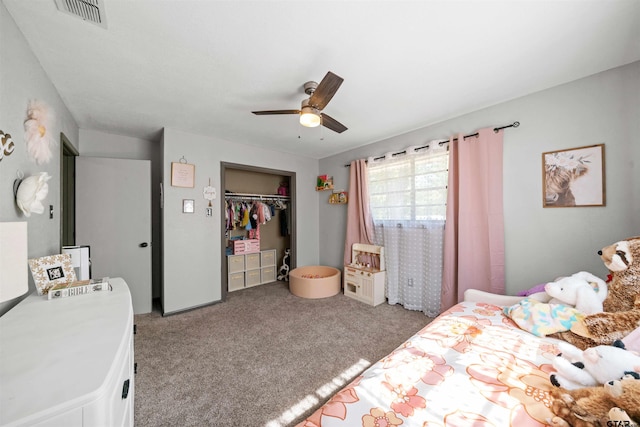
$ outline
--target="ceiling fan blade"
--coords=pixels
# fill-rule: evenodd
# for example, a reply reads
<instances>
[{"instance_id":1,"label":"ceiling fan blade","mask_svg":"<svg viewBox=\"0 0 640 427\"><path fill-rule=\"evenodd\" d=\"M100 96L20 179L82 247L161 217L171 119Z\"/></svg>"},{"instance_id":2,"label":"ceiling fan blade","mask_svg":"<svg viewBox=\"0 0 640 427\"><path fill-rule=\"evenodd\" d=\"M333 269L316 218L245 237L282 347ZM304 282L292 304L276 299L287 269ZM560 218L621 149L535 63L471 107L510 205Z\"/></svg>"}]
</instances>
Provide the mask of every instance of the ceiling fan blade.
<instances>
[{"instance_id":1,"label":"ceiling fan blade","mask_svg":"<svg viewBox=\"0 0 640 427\"><path fill-rule=\"evenodd\" d=\"M309 99L309 104L320 110L324 109L336 92L342 83L344 79L329 71L318 85L317 87Z\"/></svg>"},{"instance_id":2,"label":"ceiling fan blade","mask_svg":"<svg viewBox=\"0 0 640 427\"><path fill-rule=\"evenodd\" d=\"M253 114L260 115L269 115L290 114L299 114L301 110L268 110L264 111L252 111Z\"/></svg>"},{"instance_id":3,"label":"ceiling fan blade","mask_svg":"<svg viewBox=\"0 0 640 427\"><path fill-rule=\"evenodd\" d=\"M324 113L321 113L322 121L322 125L338 133L341 133L348 129L348 128L341 123Z\"/></svg>"}]
</instances>

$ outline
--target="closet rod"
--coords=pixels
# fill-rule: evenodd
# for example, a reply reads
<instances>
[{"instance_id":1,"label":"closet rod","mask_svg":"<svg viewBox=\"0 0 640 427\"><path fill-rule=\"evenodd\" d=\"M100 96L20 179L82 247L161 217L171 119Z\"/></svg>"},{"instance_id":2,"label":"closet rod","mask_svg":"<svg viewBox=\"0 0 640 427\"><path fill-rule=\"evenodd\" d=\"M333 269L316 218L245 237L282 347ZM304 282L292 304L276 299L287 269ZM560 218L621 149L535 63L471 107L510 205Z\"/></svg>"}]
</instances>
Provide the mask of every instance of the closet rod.
<instances>
[{"instance_id":1,"label":"closet rod","mask_svg":"<svg viewBox=\"0 0 640 427\"><path fill-rule=\"evenodd\" d=\"M517 128L520 124L520 122L516 121L511 124L499 127L493 129L495 133L503 129L510 128L512 127ZM463 139L478 136L478 132L463 136ZM406 154L406 150L403 151L392 153L392 157L398 155ZM425 149L429 147L429 145L425 145L416 148L415 150ZM439 146L449 142L449 140L438 141ZM372 158L375 160L383 159L386 156L380 156ZM350 164L345 164L344 167L350 167ZM457 137L452 140L457 141L458 139Z\"/></svg>"},{"instance_id":2,"label":"closet rod","mask_svg":"<svg viewBox=\"0 0 640 427\"><path fill-rule=\"evenodd\" d=\"M246 193L225 193L225 200L233 199L248 200L265 200L270 201L270 200L274 201L281 200L279 201L289 200L291 196L271 195L254 194Z\"/></svg>"}]
</instances>

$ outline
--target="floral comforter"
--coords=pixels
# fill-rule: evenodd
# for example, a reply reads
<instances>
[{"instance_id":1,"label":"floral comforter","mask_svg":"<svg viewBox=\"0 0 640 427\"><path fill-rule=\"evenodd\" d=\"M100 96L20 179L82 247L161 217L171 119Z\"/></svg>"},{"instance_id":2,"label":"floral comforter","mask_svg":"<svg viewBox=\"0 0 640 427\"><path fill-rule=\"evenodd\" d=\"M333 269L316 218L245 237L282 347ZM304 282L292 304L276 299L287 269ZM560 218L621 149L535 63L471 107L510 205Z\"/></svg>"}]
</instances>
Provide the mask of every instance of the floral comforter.
<instances>
[{"instance_id":1,"label":"floral comforter","mask_svg":"<svg viewBox=\"0 0 640 427\"><path fill-rule=\"evenodd\" d=\"M417 426L421 427L488 426L544 426L551 416L549 391L552 387L548 375L554 371L550 363L558 352L554 339L537 337L521 329L503 314L503 307L481 303L463 302L446 311L390 354L370 367L304 421L298 427L364 426L371 427Z\"/></svg>"}]
</instances>

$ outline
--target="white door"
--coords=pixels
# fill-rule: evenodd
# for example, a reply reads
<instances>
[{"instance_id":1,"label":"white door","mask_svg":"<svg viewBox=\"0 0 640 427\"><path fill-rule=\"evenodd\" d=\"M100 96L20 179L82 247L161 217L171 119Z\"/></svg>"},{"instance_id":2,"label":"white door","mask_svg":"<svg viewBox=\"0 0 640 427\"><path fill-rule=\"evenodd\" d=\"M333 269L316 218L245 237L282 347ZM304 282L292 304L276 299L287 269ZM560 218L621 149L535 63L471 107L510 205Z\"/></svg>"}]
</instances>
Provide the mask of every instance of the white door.
<instances>
[{"instance_id":1,"label":"white door","mask_svg":"<svg viewBox=\"0 0 640 427\"><path fill-rule=\"evenodd\" d=\"M131 292L135 314L151 313L152 302L151 257L151 162L146 160L136 160L86 157L78 156L76 162L76 245L90 245L92 278L111 277L122 277L127 283Z\"/></svg>"}]
</instances>

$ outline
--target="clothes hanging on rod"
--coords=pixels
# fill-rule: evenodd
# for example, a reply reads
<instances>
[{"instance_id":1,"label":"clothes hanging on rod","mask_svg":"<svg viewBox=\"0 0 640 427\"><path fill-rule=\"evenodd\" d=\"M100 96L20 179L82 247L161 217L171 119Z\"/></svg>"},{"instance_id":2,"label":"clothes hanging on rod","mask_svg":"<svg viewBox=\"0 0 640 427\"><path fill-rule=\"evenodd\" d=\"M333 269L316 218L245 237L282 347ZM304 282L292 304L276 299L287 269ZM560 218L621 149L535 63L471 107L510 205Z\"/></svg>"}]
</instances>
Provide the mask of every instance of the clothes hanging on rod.
<instances>
[{"instance_id":1,"label":"clothes hanging on rod","mask_svg":"<svg viewBox=\"0 0 640 427\"><path fill-rule=\"evenodd\" d=\"M267 194L238 193L234 193L227 192L225 195L225 200L253 201L259 201L272 202L281 201L285 202L290 200L290 196Z\"/></svg>"},{"instance_id":2,"label":"clothes hanging on rod","mask_svg":"<svg viewBox=\"0 0 640 427\"><path fill-rule=\"evenodd\" d=\"M255 230L251 233L249 238L258 238L260 237L250 237L259 233L259 224L264 225L274 217L276 210L286 210L287 205L284 201L279 199L274 201L251 200L250 198L236 196L230 197L225 196L226 200L225 221L227 231L243 229L247 231Z\"/></svg>"},{"instance_id":3,"label":"clothes hanging on rod","mask_svg":"<svg viewBox=\"0 0 640 427\"><path fill-rule=\"evenodd\" d=\"M281 236L287 236L288 234L288 225L285 211L280 211L279 215L280 223L280 230Z\"/></svg>"}]
</instances>

